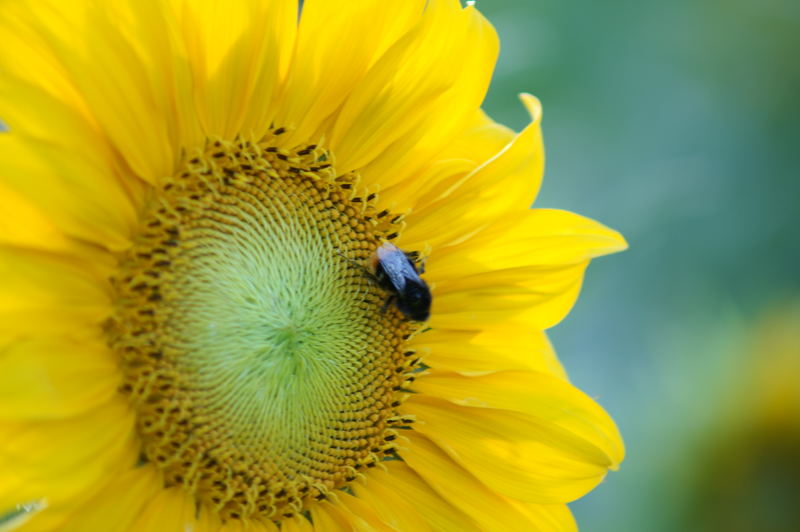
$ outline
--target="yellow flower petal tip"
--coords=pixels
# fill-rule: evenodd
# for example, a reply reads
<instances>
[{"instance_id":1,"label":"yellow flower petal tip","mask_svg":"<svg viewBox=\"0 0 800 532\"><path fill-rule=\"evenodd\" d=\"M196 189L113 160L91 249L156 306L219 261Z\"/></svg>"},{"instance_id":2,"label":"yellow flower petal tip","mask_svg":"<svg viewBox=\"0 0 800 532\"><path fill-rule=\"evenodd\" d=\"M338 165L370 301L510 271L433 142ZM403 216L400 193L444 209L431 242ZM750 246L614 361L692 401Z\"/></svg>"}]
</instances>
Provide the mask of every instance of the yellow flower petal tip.
<instances>
[{"instance_id":1,"label":"yellow flower petal tip","mask_svg":"<svg viewBox=\"0 0 800 532\"><path fill-rule=\"evenodd\" d=\"M498 53L497 33L475 9L454 0L358 1L305 0L300 14L295 0L257 0L220 7L215 2L42 2L7 2L0 24L0 118L11 127L0 135L0 205L8 218L0 235L0 466L0 526L29 530L320 531L352 530L575 530L567 503L591 490L623 457L617 428L601 407L570 385L544 331L568 314L591 258L627 247L620 234L576 214L532 207L544 169L540 101L527 93L520 96L532 122L518 134L494 122L480 109Z\"/></svg>"},{"instance_id":2,"label":"yellow flower petal tip","mask_svg":"<svg viewBox=\"0 0 800 532\"><path fill-rule=\"evenodd\" d=\"M598 250L596 256L616 253L627 250L629 248L629 244L622 234L617 231L600 224L596 224L601 227L601 233L603 237L607 242L605 248Z\"/></svg>"},{"instance_id":3,"label":"yellow flower petal tip","mask_svg":"<svg viewBox=\"0 0 800 532\"><path fill-rule=\"evenodd\" d=\"M535 123L541 121L542 115L542 106L540 100L534 96L528 93L520 93L519 98L527 110L531 118L531 121Z\"/></svg>"}]
</instances>

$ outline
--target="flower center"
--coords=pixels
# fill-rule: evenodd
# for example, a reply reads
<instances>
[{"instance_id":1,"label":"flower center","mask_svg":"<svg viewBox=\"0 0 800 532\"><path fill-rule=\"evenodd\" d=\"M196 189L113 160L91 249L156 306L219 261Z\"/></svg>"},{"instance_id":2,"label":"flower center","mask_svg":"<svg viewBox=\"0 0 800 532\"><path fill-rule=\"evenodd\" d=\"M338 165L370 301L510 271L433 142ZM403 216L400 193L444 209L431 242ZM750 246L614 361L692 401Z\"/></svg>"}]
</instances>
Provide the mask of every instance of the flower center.
<instances>
[{"instance_id":1,"label":"flower center","mask_svg":"<svg viewBox=\"0 0 800 532\"><path fill-rule=\"evenodd\" d=\"M163 469L166 485L184 485L200 503L214 507L224 519L244 517L276 521L294 515L355 479L360 471L394 454L395 429L413 422L395 413L417 362L412 352L404 350L404 342L416 329L394 308L385 309L386 294L366 273L365 266L380 243L400 232L399 218L374 208L375 195L357 196L355 175L336 176L323 151L313 145L289 150L278 147L278 129L265 142L211 142L153 195L134 246L121 260L120 274L115 281L118 308L109 328L111 345L120 353L125 379L123 387L136 410L144 458Z\"/></svg>"}]
</instances>

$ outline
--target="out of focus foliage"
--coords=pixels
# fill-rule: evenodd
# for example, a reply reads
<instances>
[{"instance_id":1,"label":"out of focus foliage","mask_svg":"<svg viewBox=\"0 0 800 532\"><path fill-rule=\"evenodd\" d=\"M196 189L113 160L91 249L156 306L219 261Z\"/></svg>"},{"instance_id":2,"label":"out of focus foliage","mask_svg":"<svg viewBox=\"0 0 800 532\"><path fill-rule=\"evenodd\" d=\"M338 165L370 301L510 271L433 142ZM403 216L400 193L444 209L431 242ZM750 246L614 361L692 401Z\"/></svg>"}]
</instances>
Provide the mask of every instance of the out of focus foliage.
<instances>
[{"instance_id":1,"label":"out of focus foliage","mask_svg":"<svg viewBox=\"0 0 800 532\"><path fill-rule=\"evenodd\" d=\"M498 28L504 48L486 108L500 122L522 127L525 118L514 94L528 90L541 98L544 106L544 129L548 160L539 206L567 208L591 216L621 231L631 243L630 251L592 264L582 298L568 319L551 333L573 380L610 410L625 436L629 455L620 472L572 508L586 531L689 530L731 530L691 507L686 500L730 482L731 477L716 473L708 450L732 448L736 425L718 423L736 383L748 378L746 361L759 355L746 347L764 313L800 295L800 84L800 2L789 0L709 0L570 2L551 0L481 0L477 5ZM768 465L753 465L774 494L759 488L739 494L755 516L768 509L780 513L782 501L800 501L800 495L769 475Z\"/></svg>"}]
</instances>

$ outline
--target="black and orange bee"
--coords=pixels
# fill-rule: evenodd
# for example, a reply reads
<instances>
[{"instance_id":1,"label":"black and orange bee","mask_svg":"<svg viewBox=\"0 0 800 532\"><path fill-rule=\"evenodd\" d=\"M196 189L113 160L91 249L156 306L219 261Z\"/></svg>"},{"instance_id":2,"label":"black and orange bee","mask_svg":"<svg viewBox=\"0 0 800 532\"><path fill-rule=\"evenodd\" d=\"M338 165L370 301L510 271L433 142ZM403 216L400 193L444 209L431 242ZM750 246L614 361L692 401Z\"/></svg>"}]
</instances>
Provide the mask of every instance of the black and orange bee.
<instances>
[{"instance_id":1,"label":"black and orange bee","mask_svg":"<svg viewBox=\"0 0 800 532\"><path fill-rule=\"evenodd\" d=\"M407 319L417 321L425 321L429 318L432 299L430 289L420 275L425 270L419 271L412 260L415 255L403 251L389 242L384 242L375 252L369 262L369 272L380 287L390 293L384 308L394 303L397 308Z\"/></svg>"}]
</instances>

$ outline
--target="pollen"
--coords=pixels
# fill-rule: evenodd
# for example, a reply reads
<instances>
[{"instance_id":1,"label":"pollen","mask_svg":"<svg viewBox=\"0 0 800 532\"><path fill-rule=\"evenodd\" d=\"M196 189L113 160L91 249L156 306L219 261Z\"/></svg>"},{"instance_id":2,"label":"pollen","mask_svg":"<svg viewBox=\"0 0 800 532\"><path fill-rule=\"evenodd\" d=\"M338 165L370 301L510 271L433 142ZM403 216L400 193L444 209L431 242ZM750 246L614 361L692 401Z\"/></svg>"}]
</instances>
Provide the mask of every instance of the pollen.
<instances>
[{"instance_id":1,"label":"pollen","mask_svg":"<svg viewBox=\"0 0 800 532\"><path fill-rule=\"evenodd\" d=\"M149 200L134 247L121 258L120 273L114 280L117 308L108 328L109 341L120 357L126 394L136 412L143 459L162 469L166 486L181 486L193 494L198 504L215 509L223 520L240 519L277 522L300 513L361 477L361 471L395 457L398 432L412 422L397 413L419 360L404 345L418 327L384 304L387 297L364 269L378 245L403 231L401 219L376 206L377 194L362 191L356 175L335 173L331 155L316 145L281 148L277 128L261 142L210 140L204 148L186 156L178 173L163 182Z\"/></svg>"}]
</instances>

